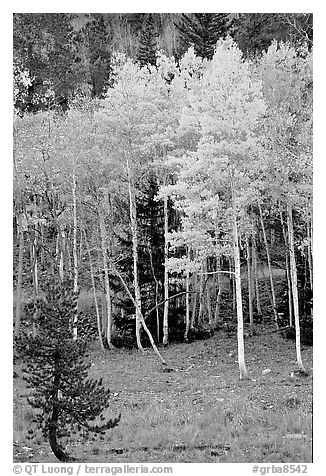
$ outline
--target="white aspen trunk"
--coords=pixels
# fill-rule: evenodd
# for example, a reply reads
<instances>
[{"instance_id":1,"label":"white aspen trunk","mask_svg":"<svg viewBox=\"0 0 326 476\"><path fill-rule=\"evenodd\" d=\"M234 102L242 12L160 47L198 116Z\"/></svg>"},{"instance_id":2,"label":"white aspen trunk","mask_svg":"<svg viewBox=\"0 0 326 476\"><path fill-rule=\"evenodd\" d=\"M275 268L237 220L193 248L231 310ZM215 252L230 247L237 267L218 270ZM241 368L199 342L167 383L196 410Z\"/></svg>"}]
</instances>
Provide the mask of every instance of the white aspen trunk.
<instances>
[{"instance_id":1,"label":"white aspen trunk","mask_svg":"<svg viewBox=\"0 0 326 476\"><path fill-rule=\"evenodd\" d=\"M151 334L151 333L147 327L147 326L143 317L142 315L141 318L142 325L151 343L152 347L154 351L161 361L162 365L166 365L166 363L164 359L158 350L156 345Z\"/></svg>"},{"instance_id":2,"label":"white aspen trunk","mask_svg":"<svg viewBox=\"0 0 326 476\"><path fill-rule=\"evenodd\" d=\"M164 297L165 303L164 303L163 326L163 344L166 345L168 344L168 331L169 333L168 324L169 300L169 277L167 265L169 241L168 240L168 205L167 196L164 196L163 200L164 206Z\"/></svg>"},{"instance_id":3,"label":"white aspen trunk","mask_svg":"<svg viewBox=\"0 0 326 476\"><path fill-rule=\"evenodd\" d=\"M232 271L232 267L231 258L229 258L229 270L230 282L230 286L232 294L232 300L233 312L235 312L236 308L236 293L234 279L234 275Z\"/></svg>"},{"instance_id":4,"label":"white aspen trunk","mask_svg":"<svg viewBox=\"0 0 326 476\"><path fill-rule=\"evenodd\" d=\"M297 272L295 256L294 243L294 234L292 212L292 208L290 204L287 204L287 216L288 234L290 257L290 265L292 288L293 303L296 335L296 345L297 363L300 371L305 372L305 369L302 362L301 353L300 331L299 312L298 294L297 283Z\"/></svg>"},{"instance_id":5,"label":"white aspen trunk","mask_svg":"<svg viewBox=\"0 0 326 476\"><path fill-rule=\"evenodd\" d=\"M157 341L160 342L160 329L159 314L159 310L158 305L159 305L158 301L159 287L159 283L156 277L155 272L152 255L152 252L151 247L149 242L148 244L148 252L149 250L150 263L154 281L155 283L155 297L156 313L156 317L157 337Z\"/></svg>"},{"instance_id":6,"label":"white aspen trunk","mask_svg":"<svg viewBox=\"0 0 326 476\"><path fill-rule=\"evenodd\" d=\"M24 240L22 222L22 213L19 213L18 220L19 247L18 266L18 270L16 290L16 298L15 321L15 326L14 335L18 338L20 327L21 316L22 298L22 284L23 262Z\"/></svg>"},{"instance_id":7,"label":"white aspen trunk","mask_svg":"<svg viewBox=\"0 0 326 476\"><path fill-rule=\"evenodd\" d=\"M214 328L212 315L211 302L211 298L209 288L207 285L206 290L207 306L208 318L208 322L211 330L215 329Z\"/></svg>"},{"instance_id":8,"label":"white aspen trunk","mask_svg":"<svg viewBox=\"0 0 326 476\"><path fill-rule=\"evenodd\" d=\"M202 318L204 303L204 278L203 274L204 270L203 266L201 267L200 276L199 295L199 311L198 315L197 324L199 327L202 322Z\"/></svg>"},{"instance_id":9,"label":"white aspen trunk","mask_svg":"<svg viewBox=\"0 0 326 476\"><path fill-rule=\"evenodd\" d=\"M77 246L77 215L76 192L76 182L74 172L73 174L72 194L73 200L73 291L77 296L78 290L78 267ZM73 324L73 339L76 340L78 335L77 326L77 312L75 313ZM78 310L78 303L77 308Z\"/></svg>"},{"instance_id":10,"label":"white aspen trunk","mask_svg":"<svg viewBox=\"0 0 326 476\"><path fill-rule=\"evenodd\" d=\"M65 234L63 229L62 229L61 225L58 225L58 229L57 250L57 255L59 262L59 275L62 282L64 279L64 251L63 247L64 247Z\"/></svg>"},{"instance_id":11,"label":"white aspen trunk","mask_svg":"<svg viewBox=\"0 0 326 476\"><path fill-rule=\"evenodd\" d=\"M90 266L90 270L92 286L94 301L96 311L98 335L100 344L102 350L105 350L102 338L101 322L101 318L97 299L95 282L91 254L85 230L83 230L84 238Z\"/></svg>"},{"instance_id":12,"label":"white aspen trunk","mask_svg":"<svg viewBox=\"0 0 326 476\"><path fill-rule=\"evenodd\" d=\"M290 263L289 258L287 253L286 258L286 272L288 291L288 299L289 319L289 326L293 328L293 304L292 293L291 274Z\"/></svg>"},{"instance_id":13,"label":"white aspen trunk","mask_svg":"<svg viewBox=\"0 0 326 476\"><path fill-rule=\"evenodd\" d=\"M135 198L134 188L131 177L130 172L128 160L127 161L128 178L129 200L129 207L131 227L132 237L133 261L134 286L135 298L136 327L136 335L137 345L140 352L144 352L141 342L140 337L140 330L142 323L141 296L138 278L138 235L137 218Z\"/></svg>"},{"instance_id":14,"label":"white aspen trunk","mask_svg":"<svg viewBox=\"0 0 326 476\"><path fill-rule=\"evenodd\" d=\"M264 242L266 250L267 261L268 265L270 280L272 303L274 318L275 324L277 330L279 328L278 323L278 314L276 304L276 297L275 293L273 275L269 249L266 232L264 224L262 211L260 203L258 202L259 211L260 215L260 219L263 235Z\"/></svg>"},{"instance_id":15,"label":"white aspen trunk","mask_svg":"<svg viewBox=\"0 0 326 476\"><path fill-rule=\"evenodd\" d=\"M102 266L102 247L101 245L101 250L97 249L97 268L101 286L101 307L100 312L101 310L101 327L104 338L104 341L107 342L107 314L106 307L107 309L106 302L105 281L103 277ZM103 290L104 287L104 292Z\"/></svg>"},{"instance_id":16,"label":"white aspen trunk","mask_svg":"<svg viewBox=\"0 0 326 476\"><path fill-rule=\"evenodd\" d=\"M37 237L34 229L33 237L31 245L31 268L32 272L33 288L33 302L35 303L37 298L38 292L38 272L37 257L36 253L37 241ZM37 333L37 326L36 326L38 310L35 307L33 318L33 337L36 337Z\"/></svg>"},{"instance_id":17,"label":"white aspen trunk","mask_svg":"<svg viewBox=\"0 0 326 476\"><path fill-rule=\"evenodd\" d=\"M281 209L280 210L280 217L282 229L283 237L286 249L286 274L287 280L288 294L288 298L289 320L289 326L293 328L293 310L292 295L291 274L289 258L288 243L288 239L287 239L283 216Z\"/></svg>"},{"instance_id":18,"label":"white aspen trunk","mask_svg":"<svg viewBox=\"0 0 326 476\"><path fill-rule=\"evenodd\" d=\"M190 324L190 329L194 329L195 320L196 316L197 300L197 272L195 272L193 276L193 282L194 280L193 288L194 290L193 299L192 314Z\"/></svg>"},{"instance_id":19,"label":"white aspen trunk","mask_svg":"<svg viewBox=\"0 0 326 476\"><path fill-rule=\"evenodd\" d=\"M41 248L40 249L40 259L41 269L44 270L45 268L45 264L46 260L45 255L45 241L44 234L45 228L43 224L40 224L39 228L40 230L40 240L42 244Z\"/></svg>"},{"instance_id":20,"label":"white aspen trunk","mask_svg":"<svg viewBox=\"0 0 326 476\"><path fill-rule=\"evenodd\" d=\"M209 285L209 279L207 276L206 281L204 278L204 285L206 293L206 304L208 319L208 323L211 331L213 331L214 325L213 327L213 322L211 304L211 295ZM209 268L208 264L208 260L206 259L205 261L205 265L203 269L208 273Z\"/></svg>"},{"instance_id":21,"label":"white aspen trunk","mask_svg":"<svg viewBox=\"0 0 326 476\"><path fill-rule=\"evenodd\" d=\"M252 256L254 275L255 289L256 303L257 307L257 311L259 315L263 315L262 314L260 299L259 283L258 274L258 265L257 260L256 241L254 235L252 238Z\"/></svg>"},{"instance_id":22,"label":"white aspen trunk","mask_svg":"<svg viewBox=\"0 0 326 476\"><path fill-rule=\"evenodd\" d=\"M235 277L236 296L237 310L237 322L238 356L238 360L240 375L240 379L246 379L248 375L245 362L244 347L243 317L242 299L241 280L240 257L239 240L238 236L237 219L236 202L235 204L234 188L233 179L231 185L232 205L233 231L234 253Z\"/></svg>"},{"instance_id":23,"label":"white aspen trunk","mask_svg":"<svg viewBox=\"0 0 326 476\"><path fill-rule=\"evenodd\" d=\"M311 222L311 226L307 225L307 234L309 242L308 247L308 251L307 249L308 254L308 258L309 274L311 290L313 290L313 265L312 246L312 224Z\"/></svg>"},{"instance_id":24,"label":"white aspen trunk","mask_svg":"<svg viewBox=\"0 0 326 476\"><path fill-rule=\"evenodd\" d=\"M186 294L185 298L186 310L186 314L185 318L186 322L186 327L184 335L184 339L187 343L188 339L188 334L190 326L190 297L189 293L190 289L190 274L188 269L187 268L186 275ZM190 250L188 246L187 250L187 254L190 262Z\"/></svg>"},{"instance_id":25,"label":"white aspen trunk","mask_svg":"<svg viewBox=\"0 0 326 476\"><path fill-rule=\"evenodd\" d=\"M216 263L217 278L218 290L216 298L215 312L214 321L214 326L215 328L217 324L220 320L220 308L222 292L222 286L220 273L221 267L220 262L220 258L218 255ZM223 318L222 321L223 323Z\"/></svg>"},{"instance_id":26,"label":"white aspen trunk","mask_svg":"<svg viewBox=\"0 0 326 476\"><path fill-rule=\"evenodd\" d=\"M253 299L252 278L251 257L251 255L249 239L248 235L246 235L246 239L247 259L247 267L248 285L248 289L249 311L249 318L250 328L251 332L254 332L253 311Z\"/></svg>"},{"instance_id":27,"label":"white aspen trunk","mask_svg":"<svg viewBox=\"0 0 326 476\"><path fill-rule=\"evenodd\" d=\"M66 241L66 260L70 279L73 279L73 268L71 260L70 245L72 230L70 226Z\"/></svg>"},{"instance_id":28,"label":"white aspen trunk","mask_svg":"<svg viewBox=\"0 0 326 476\"><path fill-rule=\"evenodd\" d=\"M109 349L115 349L111 341L112 319L112 304L111 300L110 287L108 267L107 246L106 239L106 234L103 213L101 209L99 211L100 232L101 236L101 241L102 255L104 275L105 288L106 302L106 325L107 323L106 330L106 336L107 342Z\"/></svg>"},{"instance_id":29,"label":"white aspen trunk","mask_svg":"<svg viewBox=\"0 0 326 476\"><path fill-rule=\"evenodd\" d=\"M167 365L166 362L160 353L157 347L149 330L146 325L141 309L138 306L138 304L136 300L133 296L128 287L125 281L122 276L116 268L115 271L121 281L134 305L140 317L140 322L148 336L154 351L161 361L162 365ZM140 349L143 353L144 351L143 347Z\"/></svg>"}]
</instances>

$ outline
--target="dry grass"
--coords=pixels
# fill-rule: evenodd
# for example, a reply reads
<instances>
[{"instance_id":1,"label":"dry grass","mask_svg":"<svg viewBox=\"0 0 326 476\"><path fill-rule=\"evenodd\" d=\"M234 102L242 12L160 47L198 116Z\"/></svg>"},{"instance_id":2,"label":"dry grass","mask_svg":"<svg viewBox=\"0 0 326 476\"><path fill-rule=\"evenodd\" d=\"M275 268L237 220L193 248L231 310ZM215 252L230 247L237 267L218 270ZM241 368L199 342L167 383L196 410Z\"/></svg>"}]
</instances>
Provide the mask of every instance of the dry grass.
<instances>
[{"instance_id":1,"label":"dry grass","mask_svg":"<svg viewBox=\"0 0 326 476\"><path fill-rule=\"evenodd\" d=\"M118 427L106 433L104 439L93 442L81 439L67 442L67 447L80 461L95 462L297 462L305 463L311 462L312 378L290 377L291 371L296 369L294 342L284 340L276 334L259 335L246 340L246 358L251 380L239 382L236 358L236 337L218 333L215 337L207 341L175 345L162 349L165 358L173 368L174 372L166 373L150 350L143 357L136 351L120 350L103 354L98 348L93 349L91 373L94 377L103 376L104 383L112 389L111 404L106 416L115 415L121 411L122 419ZM56 461L47 444L40 438L32 442L26 440L25 434L31 423L32 411L22 396L26 392L22 380L15 378L14 438L17 442L15 461L51 462ZM310 371L312 364L312 348L304 347L302 351L305 364ZM268 375L261 374L266 367L272 369ZM22 450L27 444L32 450Z\"/></svg>"}]
</instances>

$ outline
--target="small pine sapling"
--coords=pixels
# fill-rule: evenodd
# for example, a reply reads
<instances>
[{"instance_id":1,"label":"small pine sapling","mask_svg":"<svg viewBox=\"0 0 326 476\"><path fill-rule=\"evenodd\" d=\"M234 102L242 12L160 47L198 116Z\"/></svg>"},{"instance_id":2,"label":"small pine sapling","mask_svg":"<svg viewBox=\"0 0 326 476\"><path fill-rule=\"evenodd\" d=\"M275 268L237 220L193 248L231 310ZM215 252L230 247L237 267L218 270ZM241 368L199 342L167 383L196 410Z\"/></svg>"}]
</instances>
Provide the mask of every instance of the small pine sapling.
<instances>
[{"instance_id":1,"label":"small pine sapling","mask_svg":"<svg viewBox=\"0 0 326 476\"><path fill-rule=\"evenodd\" d=\"M71 282L58 283L53 280L48 282L44 290L44 296L35 303L38 317L36 335L30 335L26 333L17 339L17 348L19 352L27 362L24 371L24 379L31 390L28 399L29 404L37 410L34 418L35 428L29 432L29 439L34 438L36 432L40 430L44 437L48 438L52 451L61 462L68 462L76 459L67 453L58 440L63 437L81 432L86 436L103 436L106 431L118 425L122 414L115 418L106 420L103 413L109 406L110 390L103 387L102 379L88 379L88 370L91 365L87 348L87 331L78 328L78 338L74 340L72 331L74 319L77 312L77 294L73 290L73 286ZM82 321L78 321L80 326Z\"/></svg>"}]
</instances>

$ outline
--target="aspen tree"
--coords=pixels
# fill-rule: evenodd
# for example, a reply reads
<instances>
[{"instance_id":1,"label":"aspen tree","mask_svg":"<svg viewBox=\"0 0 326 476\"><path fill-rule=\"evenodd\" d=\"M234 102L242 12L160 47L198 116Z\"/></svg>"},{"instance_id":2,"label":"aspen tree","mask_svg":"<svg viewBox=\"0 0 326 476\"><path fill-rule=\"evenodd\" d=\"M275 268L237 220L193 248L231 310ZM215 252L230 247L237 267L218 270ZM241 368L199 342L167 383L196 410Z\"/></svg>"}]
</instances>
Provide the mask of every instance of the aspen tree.
<instances>
[{"instance_id":1,"label":"aspen tree","mask_svg":"<svg viewBox=\"0 0 326 476\"><path fill-rule=\"evenodd\" d=\"M188 221L183 220L198 231L198 236L206 237L205 247L210 251L203 249L203 253L211 252L214 247L213 240L208 233L202 231L216 228L213 218L218 213L224 225L224 232L233 248L233 255L235 266L236 304L238 324L238 355L240 378L243 379L247 377L244 355L242 299L241 292L240 257L238 230L238 212L241 208L239 196L245 186L244 173L256 149L256 132L259 120L265 110L265 105L262 99L261 84L251 79L248 64L242 59L241 54L231 39L218 42L213 59L203 65L201 76L188 84L189 105L183 112L184 127L188 126L200 133L196 151L186 154L180 161L179 179L175 185L174 201L183 209ZM224 208L217 205L224 200ZM188 53L189 63L191 58Z\"/></svg>"},{"instance_id":2,"label":"aspen tree","mask_svg":"<svg viewBox=\"0 0 326 476\"><path fill-rule=\"evenodd\" d=\"M262 209L260 203L258 202L259 213L261 226L262 230L266 253L269 275L271 290L271 294L273 311L275 324L277 329L279 328L278 323L278 314L277 310L276 297L274 285L273 273L270 255L270 251L265 228L263 217Z\"/></svg>"},{"instance_id":3,"label":"aspen tree","mask_svg":"<svg viewBox=\"0 0 326 476\"><path fill-rule=\"evenodd\" d=\"M294 315L296 334L296 345L297 363L300 371L305 372L305 369L302 362L301 353L300 331L299 312L298 294L297 279L297 269L295 257L294 242L294 235L293 224L292 209L291 204L288 204L287 209L287 217L288 237L289 241L290 263L290 268L292 288L293 301Z\"/></svg>"}]
</instances>

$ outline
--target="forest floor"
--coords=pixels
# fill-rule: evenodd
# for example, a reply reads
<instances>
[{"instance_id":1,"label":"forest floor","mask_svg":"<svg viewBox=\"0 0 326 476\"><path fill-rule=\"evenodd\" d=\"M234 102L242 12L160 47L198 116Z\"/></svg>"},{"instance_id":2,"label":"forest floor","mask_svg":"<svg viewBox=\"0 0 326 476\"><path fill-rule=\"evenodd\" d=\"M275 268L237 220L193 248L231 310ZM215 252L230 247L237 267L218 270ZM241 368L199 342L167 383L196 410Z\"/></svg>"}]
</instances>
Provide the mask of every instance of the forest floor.
<instances>
[{"instance_id":1,"label":"forest floor","mask_svg":"<svg viewBox=\"0 0 326 476\"><path fill-rule=\"evenodd\" d=\"M236 335L219 331L210 339L189 344L173 344L160 350L172 371L163 367L153 352L149 348L143 356L135 350L121 350L103 352L94 347L90 375L96 378L103 377L103 383L111 389L111 402L107 416L122 414L120 425L107 432L103 440L91 441L81 438L65 442L67 451L81 462L96 463L154 463L195 463L224 462L228 463L269 462L286 462L308 463L312 461L312 347L302 346L302 358L309 375L303 378L296 373L295 343L272 332L273 328L258 326L258 335L245 338L246 363L249 373L249 380L240 381L237 359L237 342ZM48 445L40 436L28 441L26 434L31 425L33 410L26 401L26 389L20 376L14 379L14 461L19 462L57 462ZM21 376L20 366L15 371Z\"/></svg>"}]
</instances>

